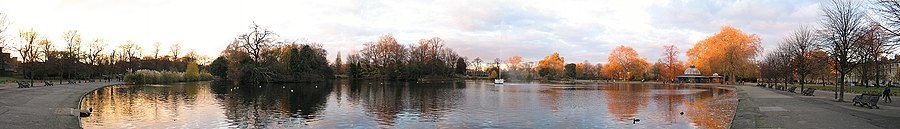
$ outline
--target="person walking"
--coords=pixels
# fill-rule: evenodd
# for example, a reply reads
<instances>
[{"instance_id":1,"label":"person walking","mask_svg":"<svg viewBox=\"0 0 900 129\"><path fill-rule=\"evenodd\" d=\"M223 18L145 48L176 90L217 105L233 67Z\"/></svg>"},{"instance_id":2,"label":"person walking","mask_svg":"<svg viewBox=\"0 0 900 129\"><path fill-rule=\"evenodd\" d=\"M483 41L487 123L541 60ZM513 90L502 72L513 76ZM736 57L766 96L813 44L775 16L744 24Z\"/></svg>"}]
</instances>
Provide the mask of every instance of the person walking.
<instances>
[{"instance_id":1,"label":"person walking","mask_svg":"<svg viewBox=\"0 0 900 129\"><path fill-rule=\"evenodd\" d=\"M883 93L883 96L886 103L891 103L892 101L890 97L891 93L891 90L889 86L885 86Z\"/></svg>"}]
</instances>

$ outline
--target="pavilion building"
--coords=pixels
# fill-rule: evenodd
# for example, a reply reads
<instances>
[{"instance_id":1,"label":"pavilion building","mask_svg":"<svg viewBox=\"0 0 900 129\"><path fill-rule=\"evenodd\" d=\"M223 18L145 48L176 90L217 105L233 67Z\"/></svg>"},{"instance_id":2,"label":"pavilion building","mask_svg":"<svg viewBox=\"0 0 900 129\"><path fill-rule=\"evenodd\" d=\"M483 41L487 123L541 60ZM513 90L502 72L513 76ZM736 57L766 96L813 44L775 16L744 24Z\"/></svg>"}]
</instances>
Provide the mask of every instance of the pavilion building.
<instances>
[{"instance_id":1,"label":"pavilion building","mask_svg":"<svg viewBox=\"0 0 900 129\"><path fill-rule=\"evenodd\" d=\"M689 68L684 71L684 75L680 76L676 76L679 82L694 83L718 82L722 81L722 76L720 76L716 73L710 76L703 76L699 70L692 64Z\"/></svg>"}]
</instances>

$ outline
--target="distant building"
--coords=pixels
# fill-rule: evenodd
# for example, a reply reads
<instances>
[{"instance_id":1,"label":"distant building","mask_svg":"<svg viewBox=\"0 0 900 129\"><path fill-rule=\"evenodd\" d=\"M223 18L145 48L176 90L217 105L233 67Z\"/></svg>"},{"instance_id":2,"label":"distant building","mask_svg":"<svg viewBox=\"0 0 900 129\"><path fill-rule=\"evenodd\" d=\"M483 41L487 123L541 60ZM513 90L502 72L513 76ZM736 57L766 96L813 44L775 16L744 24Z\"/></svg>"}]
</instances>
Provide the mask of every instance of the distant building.
<instances>
[{"instance_id":1,"label":"distant building","mask_svg":"<svg viewBox=\"0 0 900 129\"><path fill-rule=\"evenodd\" d=\"M18 62L16 58L13 57L12 58L10 53L7 53L0 51L0 76L13 76L17 74L17 70ZM3 50L3 47L0 47L0 50Z\"/></svg>"},{"instance_id":2,"label":"distant building","mask_svg":"<svg viewBox=\"0 0 900 129\"><path fill-rule=\"evenodd\" d=\"M684 71L684 75L680 76L677 76L679 82L686 82L690 83L701 82L717 82L721 81L722 77L715 73L711 76L705 76L701 75L701 72L692 64L689 68Z\"/></svg>"}]
</instances>

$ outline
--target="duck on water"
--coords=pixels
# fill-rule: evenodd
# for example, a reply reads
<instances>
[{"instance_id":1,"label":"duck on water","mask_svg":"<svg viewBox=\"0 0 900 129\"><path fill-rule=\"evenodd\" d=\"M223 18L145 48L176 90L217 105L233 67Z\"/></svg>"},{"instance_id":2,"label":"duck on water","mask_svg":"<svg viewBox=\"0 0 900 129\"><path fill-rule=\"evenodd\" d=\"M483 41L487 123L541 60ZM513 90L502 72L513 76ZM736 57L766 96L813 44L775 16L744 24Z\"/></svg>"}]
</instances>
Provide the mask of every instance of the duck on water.
<instances>
[{"instance_id":1,"label":"duck on water","mask_svg":"<svg viewBox=\"0 0 900 129\"><path fill-rule=\"evenodd\" d=\"M89 108L89 110L80 110L79 112L79 116L82 117L87 117L91 115L92 109L93 108Z\"/></svg>"}]
</instances>

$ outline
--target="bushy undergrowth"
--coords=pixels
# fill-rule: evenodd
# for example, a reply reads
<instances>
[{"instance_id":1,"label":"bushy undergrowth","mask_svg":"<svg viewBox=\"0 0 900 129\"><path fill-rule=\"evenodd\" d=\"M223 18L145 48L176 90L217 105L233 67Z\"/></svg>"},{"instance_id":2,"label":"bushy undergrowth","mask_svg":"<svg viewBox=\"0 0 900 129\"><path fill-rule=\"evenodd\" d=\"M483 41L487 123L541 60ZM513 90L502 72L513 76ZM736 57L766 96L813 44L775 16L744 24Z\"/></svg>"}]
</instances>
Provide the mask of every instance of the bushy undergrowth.
<instances>
[{"instance_id":1,"label":"bushy undergrowth","mask_svg":"<svg viewBox=\"0 0 900 129\"><path fill-rule=\"evenodd\" d=\"M201 72L196 76L185 76L184 72L163 71L147 70L137 70L136 72L130 73L125 76L125 81L128 82L138 84L159 84L179 82L199 81L203 81L212 80L213 76L209 73L205 72Z\"/></svg>"}]
</instances>

